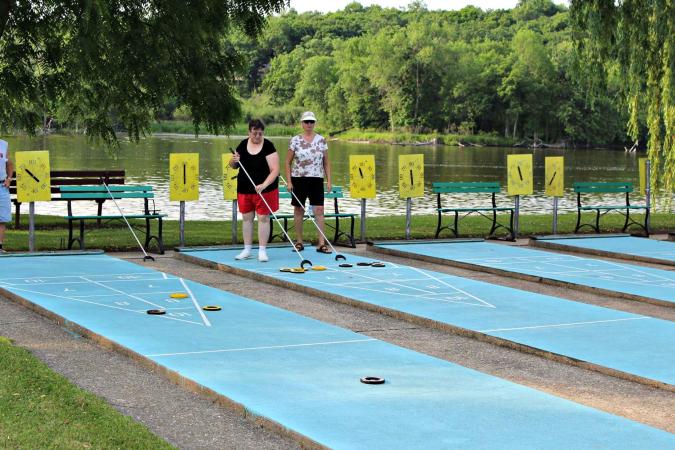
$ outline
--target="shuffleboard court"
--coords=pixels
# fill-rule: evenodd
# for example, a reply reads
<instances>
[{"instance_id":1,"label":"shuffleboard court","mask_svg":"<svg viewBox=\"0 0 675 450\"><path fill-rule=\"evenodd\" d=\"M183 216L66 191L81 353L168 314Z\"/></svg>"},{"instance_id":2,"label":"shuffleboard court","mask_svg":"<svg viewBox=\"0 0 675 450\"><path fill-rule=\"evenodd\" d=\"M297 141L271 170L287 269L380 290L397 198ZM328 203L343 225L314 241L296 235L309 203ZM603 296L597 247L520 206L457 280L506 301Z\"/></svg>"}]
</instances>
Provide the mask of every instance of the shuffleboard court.
<instances>
[{"instance_id":1,"label":"shuffleboard court","mask_svg":"<svg viewBox=\"0 0 675 450\"><path fill-rule=\"evenodd\" d=\"M537 391L264 304L100 254L96 255L0 258L0 285L7 295L50 316L59 318L68 326L156 366L188 386L192 384L235 403L265 422L273 423L309 446L339 448L419 448L474 448L487 449L506 448L675 448L675 435ZM365 375L383 376L387 381L381 385L365 385L358 380ZM222 310L204 314L201 307L207 304L220 306ZM165 315L147 315L147 308L166 310ZM184 298L171 298L176 292L188 295Z\"/></svg>"},{"instance_id":2,"label":"shuffleboard court","mask_svg":"<svg viewBox=\"0 0 675 450\"><path fill-rule=\"evenodd\" d=\"M344 302L415 322L481 338L596 370L612 375L675 391L675 356L672 351L675 341L675 325L671 322L529 292L408 266L387 262L384 267L362 266L357 264L372 261L352 254L347 259L354 267L342 268L330 256L309 253L315 266L321 264L327 269L320 271L310 270L301 274L282 272L278 267L297 265L297 256L287 247L268 249L270 263L259 263L254 260L234 261L237 250L182 249L179 256L189 261L230 271L330 299Z\"/></svg>"},{"instance_id":3,"label":"shuffleboard court","mask_svg":"<svg viewBox=\"0 0 675 450\"><path fill-rule=\"evenodd\" d=\"M602 256L639 261L671 266L675 266L675 244L668 241L635 237L628 235L593 235L589 236L576 236L572 237L560 236L542 236L531 239L530 245L537 247Z\"/></svg>"},{"instance_id":4,"label":"shuffleboard court","mask_svg":"<svg viewBox=\"0 0 675 450\"><path fill-rule=\"evenodd\" d=\"M675 271L645 267L632 264L607 261L578 256L550 252L519 246L492 243L475 241L407 243L378 243L372 247L374 251L446 264L510 276L604 294L615 297L624 298L675 308Z\"/></svg>"}]
</instances>

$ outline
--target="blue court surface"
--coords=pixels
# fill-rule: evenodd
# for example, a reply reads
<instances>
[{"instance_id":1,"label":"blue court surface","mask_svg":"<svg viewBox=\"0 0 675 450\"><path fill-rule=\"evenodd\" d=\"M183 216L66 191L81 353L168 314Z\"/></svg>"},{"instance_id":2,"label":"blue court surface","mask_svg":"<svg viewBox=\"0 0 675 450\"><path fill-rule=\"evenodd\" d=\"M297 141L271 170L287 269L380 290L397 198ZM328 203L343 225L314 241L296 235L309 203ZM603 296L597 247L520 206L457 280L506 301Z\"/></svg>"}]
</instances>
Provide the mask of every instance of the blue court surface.
<instances>
[{"instance_id":1,"label":"blue court surface","mask_svg":"<svg viewBox=\"0 0 675 450\"><path fill-rule=\"evenodd\" d=\"M635 237L628 235L615 235L613 236L577 236L573 237L555 236L541 236L531 240L530 244L534 246L555 249L570 252L578 252L624 259L631 259L635 260L675 266L675 246L673 242Z\"/></svg>"},{"instance_id":2,"label":"blue court surface","mask_svg":"<svg viewBox=\"0 0 675 450\"><path fill-rule=\"evenodd\" d=\"M0 258L2 288L126 348L135 353L244 406L250 413L267 418L311 441L333 448L557 448L561 449L602 448L675 448L675 435L399 347L235 295L100 254L96 255ZM359 382L360 377L369 375L385 377L385 385L367 385ZM166 315L146 315L148 308L166 308ZM200 305L221 305L222 311L203 312ZM168 294L179 291L189 295L183 299L171 299Z\"/></svg>"},{"instance_id":3,"label":"blue court surface","mask_svg":"<svg viewBox=\"0 0 675 450\"><path fill-rule=\"evenodd\" d=\"M313 294L330 298L340 297L369 306L374 305L383 312L401 312L405 319L421 318L523 345L548 354L561 355L596 366L595 370L609 368L619 376L626 374L654 381L671 390L675 388L675 325L671 322L529 292L421 269L389 263L384 267L357 266L358 262L373 261L349 254L348 262L353 264L353 268L340 268L331 255L319 255L310 248L303 253L316 265L325 265L326 271L311 271L301 274L282 272L278 268L298 266L299 257L287 247L269 248L270 262L261 264L256 260L234 261L239 250L182 250L181 254L241 270L290 287L299 286Z\"/></svg>"},{"instance_id":4,"label":"blue court surface","mask_svg":"<svg viewBox=\"0 0 675 450\"><path fill-rule=\"evenodd\" d=\"M374 248L406 257L427 259L441 263L456 263L460 266L506 274L525 275L529 278L544 281L552 281L579 288L591 288L610 295L644 301L675 308L675 271L657 269L630 264L613 262L571 255L549 252L518 246L490 243L482 241L445 242L405 243L377 243Z\"/></svg>"}]
</instances>

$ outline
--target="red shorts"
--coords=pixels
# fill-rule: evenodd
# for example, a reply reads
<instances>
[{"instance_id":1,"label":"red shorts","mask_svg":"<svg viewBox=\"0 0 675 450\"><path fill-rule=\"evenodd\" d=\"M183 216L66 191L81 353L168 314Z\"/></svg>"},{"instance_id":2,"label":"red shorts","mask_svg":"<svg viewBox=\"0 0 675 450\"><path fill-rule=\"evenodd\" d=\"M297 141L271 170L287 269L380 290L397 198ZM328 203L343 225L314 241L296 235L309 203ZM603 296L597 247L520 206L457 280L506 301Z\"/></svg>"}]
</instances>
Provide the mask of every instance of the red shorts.
<instances>
[{"instance_id":1,"label":"red shorts","mask_svg":"<svg viewBox=\"0 0 675 450\"><path fill-rule=\"evenodd\" d=\"M279 208L279 195L278 188L269 192L263 192L261 195L257 194L245 194L239 193L237 194L238 208L242 214L248 213L254 211L259 215L268 215L278 210ZM260 197L262 195L272 210L271 212Z\"/></svg>"}]
</instances>

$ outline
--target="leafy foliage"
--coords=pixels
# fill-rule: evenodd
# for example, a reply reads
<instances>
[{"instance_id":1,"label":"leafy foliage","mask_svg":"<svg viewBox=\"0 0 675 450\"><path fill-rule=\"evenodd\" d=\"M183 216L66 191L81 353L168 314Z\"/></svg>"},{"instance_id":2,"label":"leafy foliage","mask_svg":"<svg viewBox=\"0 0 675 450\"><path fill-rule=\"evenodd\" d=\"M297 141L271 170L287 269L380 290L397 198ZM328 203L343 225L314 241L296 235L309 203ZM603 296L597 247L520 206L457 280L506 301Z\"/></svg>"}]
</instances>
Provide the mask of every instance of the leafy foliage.
<instances>
[{"instance_id":1,"label":"leafy foliage","mask_svg":"<svg viewBox=\"0 0 675 450\"><path fill-rule=\"evenodd\" d=\"M168 98L172 98L180 105L189 105L196 132L202 126L214 134L233 125L240 115L240 108L235 93L235 76L243 67L242 55L224 37L234 29L252 38L260 33L265 23L265 15L281 11L287 0L195 0L187 2L178 0L133 0L122 2L111 0L76 1L68 0L14 0L3 3L0 14L0 126L26 129L30 134L42 126L58 109L62 120L83 126L89 135L102 138L113 145L116 141L115 132L121 125L134 140L147 130L152 119Z\"/></svg>"}]
</instances>

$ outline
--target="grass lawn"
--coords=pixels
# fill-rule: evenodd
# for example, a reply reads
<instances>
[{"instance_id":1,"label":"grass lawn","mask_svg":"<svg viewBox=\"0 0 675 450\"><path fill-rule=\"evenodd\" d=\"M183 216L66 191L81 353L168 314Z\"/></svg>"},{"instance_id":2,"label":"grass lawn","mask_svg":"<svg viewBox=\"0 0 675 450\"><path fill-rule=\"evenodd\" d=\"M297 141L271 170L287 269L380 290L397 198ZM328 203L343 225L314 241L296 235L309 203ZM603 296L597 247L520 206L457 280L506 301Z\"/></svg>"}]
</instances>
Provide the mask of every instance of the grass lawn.
<instances>
[{"instance_id":1,"label":"grass lawn","mask_svg":"<svg viewBox=\"0 0 675 450\"><path fill-rule=\"evenodd\" d=\"M88 224L85 240L88 249L102 249L110 251L137 250L137 244L126 226L123 222L113 222L97 228L93 222ZM231 244L231 221L188 221L185 226L185 244L189 246L222 245ZM63 250L67 243L67 224L62 218L55 216L36 216L36 246L38 250ZM367 218L366 227L366 236L368 240L388 240L405 239L405 216ZM528 215L520 217L520 236L551 234L552 221L551 215ZM412 217L411 236L415 239L434 239L437 219L435 215L425 215ZM460 221L460 232L463 237L483 237L489 232L490 222L480 217L470 216ZM28 249L28 235L27 224L22 224L21 229L15 229L10 225L7 230L4 247L10 251L23 251ZM675 231L675 214L656 213L651 215L651 226L654 233ZM179 245L179 230L178 221L164 221L164 240L167 250ZM602 232L620 232L623 225L622 216L615 214L602 217L601 226ZM572 233L576 222L576 213L559 215L558 230L559 234ZM305 241L312 241L316 239L316 232L312 223L305 223ZM360 225L358 219L354 230L358 241L360 235ZM239 222L238 238L241 244L241 222ZM588 222L592 221L592 214L584 218ZM327 227L326 234L331 239L331 230ZM447 232L440 238L451 238ZM507 216L502 216L503 221L507 221ZM142 242L142 233L137 233ZM291 238L295 237L291 230Z\"/></svg>"},{"instance_id":2,"label":"grass lawn","mask_svg":"<svg viewBox=\"0 0 675 450\"><path fill-rule=\"evenodd\" d=\"M68 449L167 449L174 448L153 434L142 425L116 411L103 400L75 386L63 377L57 374L25 350L14 346L5 338L0 337L0 448L34 449L41 448Z\"/></svg>"}]
</instances>

